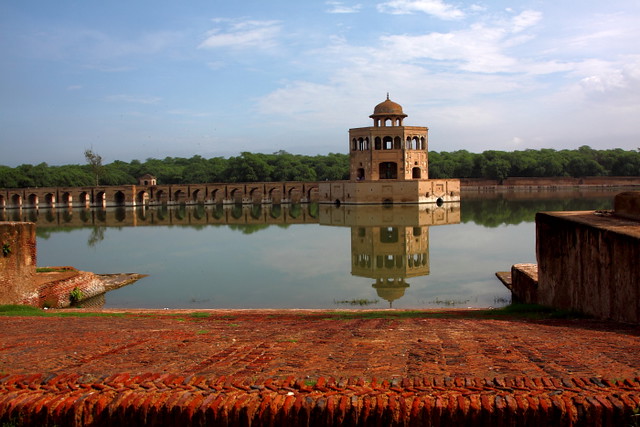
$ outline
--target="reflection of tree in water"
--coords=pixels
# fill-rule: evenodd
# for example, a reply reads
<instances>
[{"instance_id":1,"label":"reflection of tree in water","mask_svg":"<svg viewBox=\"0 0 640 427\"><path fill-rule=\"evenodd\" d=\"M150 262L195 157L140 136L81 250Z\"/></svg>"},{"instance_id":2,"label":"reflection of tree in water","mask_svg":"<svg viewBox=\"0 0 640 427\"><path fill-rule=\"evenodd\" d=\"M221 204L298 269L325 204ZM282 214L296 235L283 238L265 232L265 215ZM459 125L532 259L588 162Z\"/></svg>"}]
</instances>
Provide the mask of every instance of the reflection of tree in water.
<instances>
[{"instance_id":1,"label":"reflection of tree in water","mask_svg":"<svg viewBox=\"0 0 640 427\"><path fill-rule=\"evenodd\" d=\"M468 198L463 198L461 205L461 222L465 223L472 222L487 227L496 227L506 224L516 225L525 222L534 222L536 212L557 211L574 211L591 210L612 209L613 195L606 195L602 197L574 197L551 199L507 199L500 197L484 197L480 199Z\"/></svg>"},{"instance_id":2,"label":"reflection of tree in water","mask_svg":"<svg viewBox=\"0 0 640 427\"><path fill-rule=\"evenodd\" d=\"M88 246L93 247L98 243L103 240L104 240L105 232L107 227L103 226L97 226L92 229L92 230L88 240Z\"/></svg>"},{"instance_id":3,"label":"reflection of tree in water","mask_svg":"<svg viewBox=\"0 0 640 427\"><path fill-rule=\"evenodd\" d=\"M229 224L228 227L232 230L237 230L242 232L242 233L247 235L252 234L261 230L265 230L271 226L268 224Z\"/></svg>"}]
</instances>

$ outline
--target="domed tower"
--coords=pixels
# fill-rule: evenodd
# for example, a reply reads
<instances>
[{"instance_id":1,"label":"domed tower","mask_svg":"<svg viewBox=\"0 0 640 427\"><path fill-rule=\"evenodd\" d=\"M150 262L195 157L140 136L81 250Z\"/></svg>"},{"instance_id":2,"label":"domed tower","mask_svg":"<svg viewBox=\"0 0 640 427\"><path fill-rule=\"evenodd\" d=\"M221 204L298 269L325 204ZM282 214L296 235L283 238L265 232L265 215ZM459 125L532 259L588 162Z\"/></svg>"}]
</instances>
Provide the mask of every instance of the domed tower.
<instances>
[{"instance_id":1,"label":"domed tower","mask_svg":"<svg viewBox=\"0 0 640 427\"><path fill-rule=\"evenodd\" d=\"M403 121L407 116L403 111L402 106L390 100L387 93L387 99L375 106L373 114L369 116L373 121L373 127L355 128L349 130L350 148L350 181L394 181L423 180L428 179L428 127L404 126Z\"/></svg>"},{"instance_id":2,"label":"domed tower","mask_svg":"<svg viewBox=\"0 0 640 427\"><path fill-rule=\"evenodd\" d=\"M327 181L318 183L318 197L320 203L345 204L388 204L435 203L458 202L460 198L460 181L456 179L428 179L428 127L405 126L403 122L407 116L404 112L402 106L392 101L387 93L387 99L377 105L370 117L373 121L373 126L349 129L350 176L348 181Z\"/></svg>"}]
</instances>

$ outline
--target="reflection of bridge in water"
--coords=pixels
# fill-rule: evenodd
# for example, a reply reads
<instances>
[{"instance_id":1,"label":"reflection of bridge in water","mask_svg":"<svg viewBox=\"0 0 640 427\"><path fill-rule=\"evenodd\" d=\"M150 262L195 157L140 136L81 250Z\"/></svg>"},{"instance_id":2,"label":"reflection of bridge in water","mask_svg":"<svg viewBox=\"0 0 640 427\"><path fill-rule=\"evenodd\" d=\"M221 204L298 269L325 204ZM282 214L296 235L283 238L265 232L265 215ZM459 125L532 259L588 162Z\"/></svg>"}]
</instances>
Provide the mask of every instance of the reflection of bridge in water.
<instances>
[{"instance_id":1,"label":"reflection of bridge in water","mask_svg":"<svg viewBox=\"0 0 640 427\"><path fill-rule=\"evenodd\" d=\"M318 204L288 204L286 205L192 205L141 207L132 208L128 207L73 209L34 209L0 210L0 221L25 221L37 223L38 228L55 227L91 227L96 226L117 227L140 226L183 225L201 226L208 225L246 225L261 224L268 225L318 223Z\"/></svg>"},{"instance_id":2,"label":"reflection of bridge in water","mask_svg":"<svg viewBox=\"0 0 640 427\"><path fill-rule=\"evenodd\" d=\"M264 205L182 205L174 206L98 208L86 209L34 209L0 210L0 221L34 221L40 229L67 227L93 227L98 231L104 227L125 227L175 225L187 226L228 225L259 226L298 224L319 224L325 226L349 227L351 231L351 275L374 279L373 287L379 297L388 301L391 306L394 301L402 297L409 285L405 279L430 275L429 248L429 226L460 223L460 203L449 203L439 207L434 205L401 205L391 206L369 205L338 206L313 204ZM91 236L99 241L100 237Z\"/></svg>"}]
</instances>

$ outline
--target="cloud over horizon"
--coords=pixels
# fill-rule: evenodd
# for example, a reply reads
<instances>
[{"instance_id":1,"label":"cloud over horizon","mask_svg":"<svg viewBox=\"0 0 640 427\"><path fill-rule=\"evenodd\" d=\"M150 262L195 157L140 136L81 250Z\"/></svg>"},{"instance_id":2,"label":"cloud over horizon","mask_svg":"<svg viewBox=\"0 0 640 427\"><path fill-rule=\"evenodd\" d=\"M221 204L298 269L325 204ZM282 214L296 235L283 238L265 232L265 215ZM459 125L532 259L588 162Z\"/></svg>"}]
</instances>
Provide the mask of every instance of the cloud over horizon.
<instances>
[{"instance_id":1,"label":"cloud over horizon","mask_svg":"<svg viewBox=\"0 0 640 427\"><path fill-rule=\"evenodd\" d=\"M152 157L233 155L242 151L274 152L280 149L305 154L347 151L346 129L369 125L372 108L390 92L392 99L402 105L409 116L406 123L429 126L434 151L465 149L476 152L488 149L567 148L589 145L598 148L636 149L640 127L640 50L638 46L640 6L630 1L614 0L606 4L589 0L577 8L528 0L506 8L499 1L455 2L440 0L388 0L371 4L350 1L300 2L285 0L273 5L256 4L251 9L230 3L213 7L203 0L182 9L161 1L151 10L143 3L130 7L119 0L96 9L62 0L55 8L42 0L34 0L41 9L6 3L0 6L0 52L6 60L0 72L0 88L3 92L0 120L6 140L25 148L4 153L2 161L11 164L46 161L52 164L81 161L82 147L89 143L108 160ZM31 126L32 117L39 117L39 127Z\"/></svg>"}]
</instances>

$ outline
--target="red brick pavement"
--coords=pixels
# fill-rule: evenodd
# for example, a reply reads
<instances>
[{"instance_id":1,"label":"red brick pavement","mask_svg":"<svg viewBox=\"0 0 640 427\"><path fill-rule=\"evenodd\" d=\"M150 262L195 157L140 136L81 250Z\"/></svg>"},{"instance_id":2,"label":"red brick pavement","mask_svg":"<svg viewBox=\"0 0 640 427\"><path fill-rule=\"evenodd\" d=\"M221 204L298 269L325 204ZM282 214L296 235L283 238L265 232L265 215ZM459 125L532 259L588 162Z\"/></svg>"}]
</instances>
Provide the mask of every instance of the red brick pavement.
<instances>
[{"instance_id":1,"label":"red brick pavement","mask_svg":"<svg viewBox=\"0 0 640 427\"><path fill-rule=\"evenodd\" d=\"M342 316L330 311L255 311L167 312L139 311L120 317L0 317L0 420L23 419L34 422L102 425L117 421L165 425L174 417L176 425L216 420L239 424L276 425L285 420L299 424L337 424L349 419L354 424L446 424L470 421L477 425L541 421L571 425L577 422L596 425L611 422L634 423L633 413L640 405L640 327L590 320L534 320L476 317L473 312L430 312L405 318Z\"/></svg>"}]
</instances>

